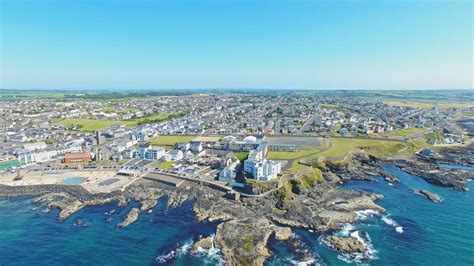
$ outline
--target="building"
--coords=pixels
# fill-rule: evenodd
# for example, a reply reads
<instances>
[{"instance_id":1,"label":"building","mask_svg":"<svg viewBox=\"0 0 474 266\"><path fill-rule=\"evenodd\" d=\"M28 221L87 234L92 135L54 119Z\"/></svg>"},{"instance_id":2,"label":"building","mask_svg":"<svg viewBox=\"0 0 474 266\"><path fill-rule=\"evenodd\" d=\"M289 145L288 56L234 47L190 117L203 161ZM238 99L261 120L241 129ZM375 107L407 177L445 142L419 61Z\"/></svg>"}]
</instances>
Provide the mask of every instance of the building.
<instances>
[{"instance_id":1,"label":"building","mask_svg":"<svg viewBox=\"0 0 474 266\"><path fill-rule=\"evenodd\" d=\"M286 152L293 152L297 151L297 146L294 144L268 144L268 151Z\"/></svg>"},{"instance_id":2,"label":"building","mask_svg":"<svg viewBox=\"0 0 474 266\"><path fill-rule=\"evenodd\" d=\"M219 177L219 181L228 182L236 177L237 173L236 172L236 168L238 164L238 161L236 161L231 164L231 165L224 167L224 169L220 172Z\"/></svg>"},{"instance_id":3,"label":"building","mask_svg":"<svg viewBox=\"0 0 474 266\"><path fill-rule=\"evenodd\" d=\"M182 151L174 149L167 152L164 157L166 161L176 161L180 160L184 158L184 155Z\"/></svg>"},{"instance_id":4,"label":"building","mask_svg":"<svg viewBox=\"0 0 474 266\"><path fill-rule=\"evenodd\" d=\"M190 150L193 152L198 153L202 151L203 149L202 142L200 141L192 141L190 146Z\"/></svg>"},{"instance_id":5,"label":"building","mask_svg":"<svg viewBox=\"0 0 474 266\"><path fill-rule=\"evenodd\" d=\"M144 159L151 160L157 160L162 158L165 154L166 153L164 148L158 147L156 148L152 148L145 151L144 155Z\"/></svg>"},{"instance_id":6,"label":"building","mask_svg":"<svg viewBox=\"0 0 474 266\"><path fill-rule=\"evenodd\" d=\"M250 151L248 158L244 163L244 171L249 174L251 174L254 179L267 181L276 178L281 171L281 163L276 161L266 159L265 156L268 150L268 146L266 142L262 142L255 150Z\"/></svg>"},{"instance_id":7,"label":"building","mask_svg":"<svg viewBox=\"0 0 474 266\"><path fill-rule=\"evenodd\" d=\"M65 155L63 159L63 162L67 164L72 163L87 163L91 161L91 155L90 153L82 152L75 152L66 154Z\"/></svg>"}]
</instances>

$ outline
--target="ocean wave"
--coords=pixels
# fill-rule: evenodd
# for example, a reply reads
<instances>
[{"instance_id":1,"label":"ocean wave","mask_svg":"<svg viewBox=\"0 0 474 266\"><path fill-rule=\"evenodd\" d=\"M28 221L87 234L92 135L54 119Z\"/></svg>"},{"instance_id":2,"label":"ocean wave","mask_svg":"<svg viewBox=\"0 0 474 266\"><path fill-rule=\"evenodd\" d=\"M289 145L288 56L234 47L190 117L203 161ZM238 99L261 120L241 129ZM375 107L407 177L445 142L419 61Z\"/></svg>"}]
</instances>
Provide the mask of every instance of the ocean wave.
<instances>
[{"instance_id":1,"label":"ocean wave","mask_svg":"<svg viewBox=\"0 0 474 266\"><path fill-rule=\"evenodd\" d=\"M363 210L355 211L355 215L356 214L358 220L365 220L369 218L380 214L379 211L374 210L370 209L366 209L368 210Z\"/></svg>"},{"instance_id":2,"label":"ocean wave","mask_svg":"<svg viewBox=\"0 0 474 266\"><path fill-rule=\"evenodd\" d=\"M344 223L346 224L343 224L339 232L337 233L341 236L342 236L346 237L350 235L351 231L353 231L355 229L353 225L348 223Z\"/></svg>"},{"instance_id":3,"label":"ocean wave","mask_svg":"<svg viewBox=\"0 0 474 266\"><path fill-rule=\"evenodd\" d=\"M225 263L221 253L221 250L215 247L214 243L214 239L215 235L213 234L210 236L212 241L211 240L212 245L210 249L205 249L201 247L199 247L195 249L191 253L191 255L202 258L206 264L220 265L224 265Z\"/></svg>"},{"instance_id":4,"label":"ocean wave","mask_svg":"<svg viewBox=\"0 0 474 266\"><path fill-rule=\"evenodd\" d=\"M396 232L399 233L403 233L403 227L401 226L394 220L387 215L383 215L381 219L385 224L389 225L394 227Z\"/></svg>"},{"instance_id":5,"label":"ocean wave","mask_svg":"<svg viewBox=\"0 0 474 266\"><path fill-rule=\"evenodd\" d=\"M355 262L359 263L364 261L367 260L374 260L379 258L376 255L378 251L373 247L372 241L368 233L366 232L359 231L355 231L350 234L351 237L355 237L356 238L364 244L367 249L365 252L361 253L356 253L352 256L354 257L348 257L350 258Z\"/></svg>"},{"instance_id":6,"label":"ocean wave","mask_svg":"<svg viewBox=\"0 0 474 266\"><path fill-rule=\"evenodd\" d=\"M378 259L377 255L378 251L373 247L372 240L367 232L364 232L356 229L353 225L347 223L343 224L341 228L336 234L341 237L354 237L363 243L367 250L362 253L343 254L341 253L337 255L338 259L348 263L361 263L365 261ZM322 235L319 240L327 246L333 248L335 248L331 244L326 241Z\"/></svg>"},{"instance_id":7,"label":"ocean wave","mask_svg":"<svg viewBox=\"0 0 474 266\"><path fill-rule=\"evenodd\" d=\"M157 262L161 264L167 263L168 262L180 256L188 254L194 242L192 240L188 240L190 241L187 241L182 245L172 250L165 254L157 256L155 260Z\"/></svg>"}]
</instances>

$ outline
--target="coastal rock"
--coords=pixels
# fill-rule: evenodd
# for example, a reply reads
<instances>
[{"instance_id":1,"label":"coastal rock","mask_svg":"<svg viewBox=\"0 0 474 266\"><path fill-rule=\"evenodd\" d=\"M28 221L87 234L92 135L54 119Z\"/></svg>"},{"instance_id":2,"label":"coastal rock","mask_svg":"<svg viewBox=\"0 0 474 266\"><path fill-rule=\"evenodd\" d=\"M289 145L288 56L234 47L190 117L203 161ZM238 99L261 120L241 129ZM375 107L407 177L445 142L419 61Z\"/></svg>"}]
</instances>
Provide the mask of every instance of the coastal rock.
<instances>
[{"instance_id":1,"label":"coastal rock","mask_svg":"<svg viewBox=\"0 0 474 266\"><path fill-rule=\"evenodd\" d=\"M72 201L74 202L69 202L63 207L61 207L61 210L58 216L58 220L60 221L64 221L65 220L72 214L83 208L85 206L82 202L78 201Z\"/></svg>"},{"instance_id":2,"label":"coastal rock","mask_svg":"<svg viewBox=\"0 0 474 266\"><path fill-rule=\"evenodd\" d=\"M273 228L275 235L275 239L279 241L284 241L289 240L292 236L292 231L290 227L284 227L274 226Z\"/></svg>"},{"instance_id":3,"label":"coastal rock","mask_svg":"<svg viewBox=\"0 0 474 266\"><path fill-rule=\"evenodd\" d=\"M450 187L458 190L467 191L469 188L468 182L472 177L470 173L466 171L450 169L441 169L438 165L414 159L407 160L405 159L390 160L389 162L393 163L402 170L412 175L420 177L424 179L428 182L435 185L446 187Z\"/></svg>"},{"instance_id":4,"label":"coastal rock","mask_svg":"<svg viewBox=\"0 0 474 266\"><path fill-rule=\"evenodd\" d=\"M273 233L281 239L287 239L288 229L281 229L266 219L249 219L239 221L233 220L222 223L218 226L215 239L216 246L220 248L224 257L229 265L263 265L265 261L271 254L267 247L267 243L269 238Z\"/></svg>"},{"instance_id":5,"label":"coastal rock","mask_svg":"<svg viewBox=\"0 0 474 266\"><path fill-rule=\"evenodd\" d=\"M394 183L398 183L400 182L398 178L397 178L393 175L382 171L381 174L381 175L384 179L386 181L393 184Z\"/></svg>"},{"instance_id":6,"label":"coastal rock","mask_svg":"<svg viewBox=\"0 0 474 266\"><path fill-rule=\"evenodd\" d=\"M357 238L352 236L348 237L328 236L324 238L326 239L325 240L328 244L330 246L342 253L352 256L356 253L363 253L367 251L367 248L364 243Z\"/></svg>"},{"instance_id":7,"label":"coastal rock","mask_svg":"<svg viewBox=\"0 0 474 266\"><path fill-rule=\"evenodd\" d=\"M121 223L117 224L118 227L122 228L127 226L133 223L138 219L139 213L140 212L138 208L132 208L130 211Z\"/></svg>"},{"instance_id":8,"label":"coastal rock","mask_svg":"<svg viewBox=\"0 0 474 266\"><path fill-rule=\"evenodd\" d=\"M422 195L424 196L428 199L434 202L441 202L442 200L440 196L436 194L426 190L420 190L412 189L412 191L416 194Z\"/></svg>"},{"instance_id":9,"label":"coastal rock","mask_svg":"<svg viewBox=\"0 0 474 266\"><path fill-rule=\"evenodd\" d=\"M193 247L191 252L195 253L201 249L209 250L209 249L213 248L214 244L213 241L214 241L213 237L209 236L209 237L202 238L193 244Z\"/></svg>"}]
</instances>

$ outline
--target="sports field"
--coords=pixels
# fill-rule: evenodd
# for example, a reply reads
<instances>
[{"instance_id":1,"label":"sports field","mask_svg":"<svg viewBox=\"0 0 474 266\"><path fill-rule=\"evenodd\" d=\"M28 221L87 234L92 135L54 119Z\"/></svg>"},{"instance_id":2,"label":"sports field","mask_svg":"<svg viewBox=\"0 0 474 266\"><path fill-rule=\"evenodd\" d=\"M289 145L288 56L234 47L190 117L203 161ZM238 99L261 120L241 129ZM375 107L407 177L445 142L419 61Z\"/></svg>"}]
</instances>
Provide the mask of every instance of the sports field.
<instances>
[{"instance_id":1,"label":"sports field","mask_svg":"<svg viewBox=\"0 0 474 266\"><path fill-rule=\"evenodd\" d=\"M166 113L159 113L141 118L126 120L105 120L83 119L65 119L54 122L60 125L68 126L69 127L76 126L80 131L91 132L109 127L115 124L123 124L129 127L135 126L143 124L153 123L170 119L168 118L174 114Z\"/></svg>"},{"instance_id":2,"label":"sports field","mask_svg":"<svg viewBox=\"0 0 474 266\"><path fill-rule=\"evenodd\" d=\"M152 145L163 146L172 146L179 142L188 142L194 139L196 137L190 136L171 136L164 135L160 136L157 136L151 139L150 139L149 143Z\"/></svg>"},{"instance_id":3,"label":"sports field","mask_svg":"<svg viewBox=\"0 0 474 266\"><path fill-rule=\"evenodd\" d=\"M63 119L65 120L57 121L56 124L67 126L69 127L76 126L77 126L78 130L82 131L91 132L109 127L115 124L124 124L128 126L132 126L136 124L137 123L133 121L117 120L103 120L83 119Z\"/></svg>"}]
</instances>

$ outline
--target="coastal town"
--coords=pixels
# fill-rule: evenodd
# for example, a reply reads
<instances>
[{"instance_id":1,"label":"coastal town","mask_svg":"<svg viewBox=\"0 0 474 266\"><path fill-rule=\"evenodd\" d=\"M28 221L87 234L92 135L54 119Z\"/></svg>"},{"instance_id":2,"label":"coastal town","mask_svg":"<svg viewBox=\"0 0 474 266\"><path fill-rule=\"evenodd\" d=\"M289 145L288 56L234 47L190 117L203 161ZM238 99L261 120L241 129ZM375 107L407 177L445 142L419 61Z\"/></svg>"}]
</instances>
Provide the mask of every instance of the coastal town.
<instances>
[{"instance_id":1,"label":"coastal town","mask_svg":"<svg viewBox=\"0 0 474 266\"><path fill-rule=\"evenodd\" d=\"M291 241L291 227L305 228L314 231L326 231L357 219L356 213L361 210L384 211L374 202L383 196L377 194L338 189L338 185L351 180L374 182L374 176L381 176L391 185L399 182L395 176L382 170L384 165L390 163L422 178L430 183L463 191L468 189L469 172L462 170L450 171L438 167L439 162L474 165L472 150L472 115L474 107L468 103L453 106L439 105L430 106L369 100L355 97L323 97L315 93L295 93L280 95L233 93L200 93L196 94L100 99L91 99L69 96L59 100L46 97L21 98L3 96L0 111L0 195L40 195L35 201L47 206L47 210L60 209L59 220L63 221L84 207L117 201L119 206L126 206L129 200L139 201L139 207L131 209L116 226L124 228L137 220L141 212L151 212L162 195L168 194L168 207L178 206L188 199L194 200L194 210L199 221L227 221L218 228L217 241L204 238L196 244L195 249L218 244L226 260L234 264L246 264L253 260L260 266L269 255L266 244L269 235L275 235L277 239ZM349 258L370 256L369 248L360 236L344 237L334 235L326 238L325 243ZM246 222L255 224L262 232L251 231L251 241L238 237ZM435 202L443 200L432 192L413 188L413 192ZM302 260L311 261L311 254L296 248L295 252ZM469 154L460 158L453 150ZM77 226L88 226L78 219Z\"/></svg>"}]
</instances>

